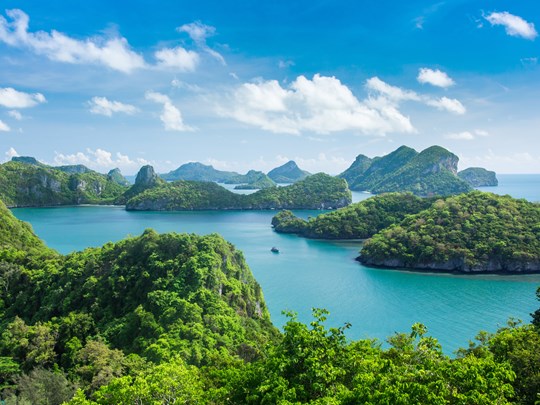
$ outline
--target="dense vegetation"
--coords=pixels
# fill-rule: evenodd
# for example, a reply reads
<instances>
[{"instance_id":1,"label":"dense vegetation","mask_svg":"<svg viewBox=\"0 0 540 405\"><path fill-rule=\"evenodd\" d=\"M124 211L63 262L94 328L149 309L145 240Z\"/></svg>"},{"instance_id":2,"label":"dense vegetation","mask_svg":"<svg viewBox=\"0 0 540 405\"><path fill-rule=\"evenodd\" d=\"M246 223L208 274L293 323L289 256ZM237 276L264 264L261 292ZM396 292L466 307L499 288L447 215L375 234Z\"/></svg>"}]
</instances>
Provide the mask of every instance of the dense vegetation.
<instances>
[{"instance_id":1,"label":"dense vegetation","mask_svg":"<svg viewBox=\"0 0 540 405\"><path fill-rule=\"evenodd\" d=\"M469 193L438 200L428 209L413 216L406 217L402 222L380 232L365 243L360 258L363 263L388 267L394 267L472 272L479 271L505 272L540 271L540 205L509 197L474 191Z\"/></svg>"},{"instance_id":2,"label":"dense vegetation","mask_svg":"<svg viewBox=\"0 0 540 405\"><path fill-rule=\"evenodd\" d=\"M471 190L471 186L456 175L457 169L458 157L440 146L432 146L419 153L413 149L405 146L404 145L387 155L370 159L363 155L359 155L351 166L338 176L347 180L351 190L369 191L375 193L408 191L420 196L445 195L457 194Z\"/></svg>"},{"instance_id":3,"label":"dense vegetation","mask_svg":"<svg viewBox=\"0 0 540 405\"><path fill-rule=\"evenodd\" d=\"M291 209L296 208L315 209L336 208L348 205L351 201L351 194L345 181L325 174L319 173L287 187L273 187L264 189L249 195L242 195L233 193L214 183L181 181L163 184L161 183L142 192L127 200L126 208L130 210L202 210L209 209L213 210L226 209Z\"/></svg>"},{"instance_id":4,"label":"dense vegetation","mask_svg":"<svg viewBox=\"0 0 540 405\"><path fill-rule=\"evenodd\" d=\"M294 161L290 161L280 166L273 169L268 173L268 177L277 183L293 183L304 179L311 174L305 170L301 170Z\"/></svg>"},{"instance_id":5,"label":"dense vegetation","mask_svg":"<svg viewBox=\"0 0 540 405\"><path fill-rule=\"evenodd\" d=\"M26 225L17 220L2 206L0 210L3 241L0 245L0 326L0 386L23 383L17 375L33 381L49 380L55 373L62 377L60 383L71 394L67 382L71 381L89 394L116 377L150 368L157 364L170 361L199 366L259 358L265 344L277 338L277 332L271 324L260 287L254 279L240 252L217 235L204 236L171 234L159 235L150 229L141 236L63 256L56 254L43 246ZM33 403L49 403L42 400Z\"/></svg>"},{"instance_id":6,"label":"dense vegetation","mask_svg":"<svg viewBox=\"0 0 540 405\"><path fill-rule=\"evenodd\" d=\"M234 189L263 189L276 186L276 183L265 174L257 171L251 170L244 177L244 184L237 185ZM225 183L230 183L235 184L239 182L238 179L232 179Z\"/></svg>"},{"instance_id":7,"label":"dense vegetation","mask_svg":"<svg viewBox=\"0 0 540 405\"><path fill-rule=\"evenodd\" d=\"M41 164L37 165L23 162L12 161L0 165L0 200L4 201L8 206L16 207L27 206L45 206L92 203L96 204L111 203L126 190L126 187L119 184L106 176L90 170L83 172L61 170Z\"/></svg>"},{"instance_id":8,"label":"dense vegetation","mask_svg":"<svg viewBox=\"0 0 540 405\"><path fill-rule=\"evenodd\" d=\"M410 333L398 333L388 338L388 349L375 340L348 341L345 336L347 324L340 328L325 328L326 310L314 310L314 321L305 326L292 314L281 335L270 324L261 292L239 252L217 235L205 236L167 234L163 236L147 230L142 236L62 256L47 250L26 225L21 224L0 204L0 224L4 224L0 249L0 397L7 404L60 404L67 400L70 405L123 404L398 404L536 404L540 390L540 309L534 313L532 326L512 322L494 334L481 333L471 347L459 351L455 359L449 358L422 324L414 324Z\"/></svg>"},{"instance_id":9,"label":"dense vegetation","mask_svg":"<svg viewBox=\"0 0 540 405\"><path fill-rule=\"evenodd\" d=\"M486 170L487 169L476 167L472 167L461 171L457 173L459 178L465 181L473 187L498 186L498 181L495 172Z\"/></svg>"},{"instance_id":10,"label":"dense vegetation","mask_svg":"<svg viewBox=\"0 0 540 405\"><path fill-rule=\"evenodd\" d=\"M331 239L366 239L390 225L401 222L407 215L415 214L429 207L434 200L417 197L409 193L390 193L370 198L366 200L332 212L319 215L306 221L295 216L289 211L281 211L272 220L272 224L277 233L293 233L310 238Z\"/></svg>"}]
</instances>

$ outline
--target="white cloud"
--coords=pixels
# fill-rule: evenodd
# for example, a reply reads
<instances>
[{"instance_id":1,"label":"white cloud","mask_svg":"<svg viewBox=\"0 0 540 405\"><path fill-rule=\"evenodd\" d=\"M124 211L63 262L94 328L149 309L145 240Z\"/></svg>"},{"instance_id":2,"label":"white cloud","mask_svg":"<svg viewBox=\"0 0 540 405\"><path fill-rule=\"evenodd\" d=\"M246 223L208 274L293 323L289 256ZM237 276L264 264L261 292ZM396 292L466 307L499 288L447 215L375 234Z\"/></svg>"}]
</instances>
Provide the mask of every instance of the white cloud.
<instances>
[{"instance_id":1,"label":"white cloud","mask_svg":"<svg viewBox=\"0 0 540 405\"><path fill-rule=\"evenodd\" d=\"M115 154L103 149L98 148L94 150L88 149L84 152L78 152L71 154L66 154L55 152L54 164L59 165L69 165L82 164L90 168L99 172L107 171L117 167L126 173L132 173L137 171L141 166L151 163L143 158L132 159L128 156L118 152Z\"/></svg>"},{"instance_id":2,"label":"white cloud","mask_svg":"<svg viewBox=\"0 0 540 405\"><path fill-rule=\"evenodd\" d=\"M75 64L94 64L103 65L115 70L128 73L135 69L141 68L145 66L143 57L131 49L126 39L122 37L95 37L82 40L75 39L57 31L53 30L49 33L43 31L29 32L29 16L20 9L6 10L6 15L12 20L10 21L0 15L0 41L11 46L30 49L37 54L44 55L51 60Z\"/></svg>"},{"instance_id":3,"label":"white cloud","mask_svg":"<svg viewBox=\"0 0 540 405\"><path fill-rule=\"evenodd\" d=\"M203 88L195 84L187 83L176 78L174 78L171 82L171 86L180 89L184 89L195 93L199 93L203 92Z\"/></svg>"},{"instance_id":4,"label":"white cloud","mask_svg":"<svg viewBox=\"0 0 540 405\"><path fill-rule=\"evenodd\" d=\"M156 92L148 91L145 96L147 100L152 101L159 104L162 104L163 108L161 113L160 118L164 125L165 130L170 131L192 131L195 129L183 123L183 119L181 113L179 109L173 105L169 97L161 93Z\"/></svg>"},{"instance_id":5,"label":"white cloud","mask_svg":"<svg viewBox=\"0 0 540 405\"><path fill-rule=\"evenodd\" d=\"M1 120L0 121L0 132L9 132L11 130L10 127Z\"/></svg>"},{"instance_id":6,"label":"white cloud","mask_svg":"<svg viewBox=\"0 0 540 405\"><path fill-rule=\"evenodd\" d=\"M533 40L538 36L538 34L533 23L530 23L518 16L509 13L505 11L506 12L493 12L484 18L491 23L492 26L497 25L501 25L505 27L505 30L508 35L513 36L521 37L526 39Z\"/></svg>"},{"instance_id":7,"label":"white cloud","mask_svg":"<svg viewBox=\"0 0 540 405\"><path fill-rule=\"evenodd\" d=\"M215 35L216 29L215 27L206 25L198 21L189 24L185 24L177 28L177 32L183 32L187 33L190 37L202 50L210 55L221 63L221 64L226 65L224 57L219 53L208 46L206 40L211 36Z\"/></svg>"},{"instance_id":8,"label":"white cloud","mask_svg":"<svg viewBox=\"0 0 540 405\"><path fill-rule=\"evenodd\" d=\"M467 131L463 131L463 132L456 133L452 133L445 136L447 139L462 140L472 140L475 138L474 136L471 132Z\"/></svg>"},{"instance_id":9,"label":"white cloud","mask_svg":"<svg viewBox=\"0 0 540 405\"><path fill-rule=\"evenodd\" d=\"M452 99L445 97L438 99L430 99L426 100L426 104L435 107L440 110L444 110L458 115L462 115L466 113L466 109L460 101L456 99Z\"/></svg>"},{"instance_id":10,"label":"white cloud","mask_svg":"<svg viewBox=\"0 0 540 405\"><path fill-rule=\"evenodd\" d=\"M45 97L40 93L36 93L32 94L18 91L12 88L0 88L0 105L9 108L27 108L32 107L38 104L46 102Z\"/></svg>"},{"instance_id":11,"label":"white cloud","mask_svg":"<svg viewBox=\"0 0 540 405\"><path fill-rule=\"evenodd\" d=\"M304 131L310 131L322 134L349 130L381 135L390 132L415 132L408 117L403 116L394 106L388 103L371 106L357 99L348 87L341 83L337 78L322 76L316 73L311 80L299 75L296 80L286 87L282 87L276 80L262 81L254 83L245 83L238 87L226 106L222 106L219 111L222 115L231 117L237 120L272 132L281 133L299 134Z\"/></svg>"},{"instance_id":12,"label":"white cloud","mask_svg":"<svg viewBox=\"0 0 540 405\"><path fill-rule=\"evenodd\" d=\"M18 121L22 120L23 118L22 114L20 112L16 110L10 110L12 111L8 111L8 115Z\"/></svg>"},{"instance_id":13,"label":"white cloud","mask_svg":"<svg viewBox=\"0 0 540 405\"><path fill-rule=\"evenodd\" d=\"M134 114L139 110L134 106L129 104L125 104L117 101L113 101L109 100L105 97L94 97L87 103L90 107L90 112L94 114L104 115L110 117L111 117L113 113L124 113L130 115Z\"/></svg>"},{"instance_id":14,"label":"white cloud","mask_svg":"<svg viewBox=\"0 0 540 405\"><path fill-rule=\"evenodd\" d=\"M477 129L473 131L464 131L456 133L451 133L445 136L445 138L449 139L458 140L464 140L468 141L473 140L480 136L480 137L484 137L489 136L488 132L484 130Z\"/></svg>"},{"instance_id":15,"label":"white cloud","mask_svg":"<svg viewBox=\"0 0 540 405\"><path fill-rule=\"evenodd\" d=\"M427 83L439 87L446 88L451 86L455 84L454 80L445 73L440 70L434 70L427 68L420 68L417 78L418 82L423 84Z\"/></svg>"},{"instance_id":16,"label":"white cloud","mask_svg":"<svg viewBox=\"0 0 540 405\"><path fill-rule=\"evenodd\" d=\"M19 156L18 152L12 147L10 147L8 151L5 152L5 156L6 160L11 160L12 157Z\"/></svg>"},{"instance_id":17,"label":"white cloud","mask_svg":"<svg viewBox=\"0 0 540 405\"><path fill-rule=\"evenodd\" d=\"M377 92L393 100L398 101L402 101L409 100L418 101L422 98L418 94L413 91L405 90L395 86L390 85L383 81L377 77L372 77L366 81L366 89Z\"/></svg>"},{"instance_id":18,"label":"white cloud","mask_svg":"<svg viewBox=\"0 0 540 405\"><path fill-rule=\"evenodd\" d=\"M295 65L295 63L291 60L281 60L278 62L278 66L280 69L284 69Z\"/></svg>"},{"instance_id":19,"label":"white cloud","mask_svg":"<svg viewBox=\"0 0 540 405\"><path fill-rule=\"evenodd\" d=\"M198 52L187 50L179 46L174 48L164 48L156 52L155 56L159 61L159 66L164 67L177 69L181 71L194 71L200 60Z\"/></svg>"}]
</instances>

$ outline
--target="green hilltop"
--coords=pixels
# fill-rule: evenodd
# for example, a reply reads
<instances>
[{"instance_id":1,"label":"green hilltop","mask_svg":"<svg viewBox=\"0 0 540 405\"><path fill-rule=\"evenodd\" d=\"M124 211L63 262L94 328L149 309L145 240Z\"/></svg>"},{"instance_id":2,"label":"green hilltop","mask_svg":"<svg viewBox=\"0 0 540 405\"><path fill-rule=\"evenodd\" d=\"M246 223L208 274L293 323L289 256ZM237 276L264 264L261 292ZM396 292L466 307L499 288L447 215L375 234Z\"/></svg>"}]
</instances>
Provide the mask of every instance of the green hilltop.
<instances>
[{"instance_id":1,"label":"green hilltop","mask_svg":"<svg viewBox=\"0 0 540 405\"><path fill-rule=\"evenodd\" d=\"M470 191L472 187L457 176L458 157L440 146L432 146L419 153L407 146L402 146L387 155L370 159L363 155L359 155L350 167L338 176L346 179L351 190L368 191L377 194L387 192L411 192L419 196L450 195Z\"/></svg>"}]
</instances>

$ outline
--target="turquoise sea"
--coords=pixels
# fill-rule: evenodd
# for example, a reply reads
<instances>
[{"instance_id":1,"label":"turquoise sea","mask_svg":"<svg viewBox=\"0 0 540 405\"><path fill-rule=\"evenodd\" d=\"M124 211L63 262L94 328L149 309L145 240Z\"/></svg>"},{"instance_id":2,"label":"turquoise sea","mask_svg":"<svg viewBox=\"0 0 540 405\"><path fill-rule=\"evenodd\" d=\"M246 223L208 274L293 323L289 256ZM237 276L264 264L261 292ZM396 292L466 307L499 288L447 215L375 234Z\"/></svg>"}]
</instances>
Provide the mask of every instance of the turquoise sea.
<instances>
[{"instance_id":1,"label":"turquoise sea","mask_svg":"<svg viewBox=\"0 0 540 405\"><path fill-rule=\"evenodd\" d=\"M74 251L139 234L146 228L153 228L160 232L219 233L243 252L250 267L263 289L274 323L281 327L286 320L281 311L292 310L297 312L301 321L311 321L311 308L320 307L330 310L329 325L339 326L349 321L353 327L346 332L351 339L376 338L382 341L395 332L408 332L412 323L421 322L427 325L430 334L438 339L448 354L465 345L481 330L493 331L504 325L510 316L530 321L529 314L540 305L535 299L535 288L540 285L540 275L510 276L465 276L439 275L366 268L354 260L361 246L359 242L336 242L309 240L291 235L281 235L272 231L270 224L274 211L182 212L128 212L120 207L97 206L13 209L18 218L30 222L36 232L50 246L63 253ZM499 175L500 186L485 190L540 201L540 175ZM318 215L318 211L298 211L302 217ZM366 198L369 194L355 193L354 201ZM272 246L279 246L280 254L274 254L269 251Z\"/></svg>"}]
</instances>

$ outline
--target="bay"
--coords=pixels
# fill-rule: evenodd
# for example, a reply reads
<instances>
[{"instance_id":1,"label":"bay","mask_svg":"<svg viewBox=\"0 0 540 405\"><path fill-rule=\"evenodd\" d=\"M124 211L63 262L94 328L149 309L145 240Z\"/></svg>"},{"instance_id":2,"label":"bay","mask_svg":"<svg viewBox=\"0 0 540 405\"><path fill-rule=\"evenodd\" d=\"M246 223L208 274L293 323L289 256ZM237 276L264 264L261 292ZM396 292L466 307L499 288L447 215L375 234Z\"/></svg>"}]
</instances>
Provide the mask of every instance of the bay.
<instances>
[{"instance_id":1,"label":"bay","mask_svg":"<svg viewBox=\"0 0 540 405\"><path fill-rule=\"evenodd\" d=\"M382 341L395 332L409 332L412 323L421 322L427 326L430 334L439 340L445 352L450 354L460 347L464 347L481 330L494 331L505 324L510 316L530 322L530 313L540 306L535 297L535 291L540 282L540 275L506 276L461 276L419 273L366 268L354 260L361 246L359 242L343 242L310 240L290 235L276 234L269 225L274 211L127 212L121 207L99 206L80 206L51 208L22 208L12 210L18 218L31 223L35 231L51 247L65 253L141 234L145 228L153 228L160 232L184 232L202 234L219 233L243 252L250 267L263 289L273 322L280 328L287 320L281 312L285 310L297 311L299 320L307 323L311 322L311 308L327 308L331 313L327 323L331 326L340 326L349 321L353 326L346 332L350 339L376 338ZM485 190L540 201L540 175L499 175L500 185ZM297 215L304 217L318 215L321 211L296 211ZM352 197L357 201L370 197L365 193L358 193ZM278 255L269 251L272 245L281 249Z\"/></svg>"}]
</instances>

